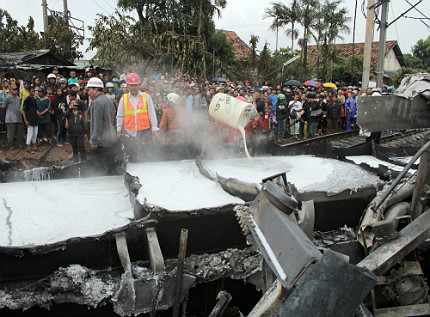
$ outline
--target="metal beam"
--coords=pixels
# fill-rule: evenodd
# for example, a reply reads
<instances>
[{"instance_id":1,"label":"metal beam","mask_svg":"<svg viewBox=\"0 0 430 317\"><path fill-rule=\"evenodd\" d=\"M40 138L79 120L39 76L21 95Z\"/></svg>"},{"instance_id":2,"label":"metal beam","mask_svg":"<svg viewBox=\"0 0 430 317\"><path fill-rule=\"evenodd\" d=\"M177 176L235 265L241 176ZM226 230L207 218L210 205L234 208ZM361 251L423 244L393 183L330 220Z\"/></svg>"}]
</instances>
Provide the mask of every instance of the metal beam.
<instances>
[{"instance_id":1,"label":"metal beam","mask_svg":"<svg viewBox=\"0 0 430 317\"><path fill-rule=\"evenodd\" d=\"M165 267L164 260L159 243L157 235L155 228L151 227L145 228L147 237L149 254L150 262L150 266L154 274L164 274L165 272Z\"/></svg>"},{"instance_id":2,"label":"metal beam","mask_svg":"<svg viewBox=\"0 0 430 317\"><path fill-rule=\"evenodd\" d=\"M393 265L395 265L427 239L430 237L430 211L426 211L415 220L399 232L398 238L394 239L378 248L372 253L361 261L357 266L367 268L377 275L381 275L388 271Z\"/></svg>"}]
</instances>

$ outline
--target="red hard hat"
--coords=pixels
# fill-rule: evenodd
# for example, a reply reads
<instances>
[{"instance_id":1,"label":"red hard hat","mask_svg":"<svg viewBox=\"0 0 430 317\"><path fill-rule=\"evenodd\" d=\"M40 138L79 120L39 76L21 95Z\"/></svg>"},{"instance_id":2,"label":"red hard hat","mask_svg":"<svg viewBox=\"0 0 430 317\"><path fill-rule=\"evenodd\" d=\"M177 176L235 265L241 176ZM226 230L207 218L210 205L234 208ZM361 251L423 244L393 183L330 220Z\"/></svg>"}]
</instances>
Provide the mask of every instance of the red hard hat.
<instances>
[{"instance_id":1,"label":"red hard hat","mask_svg":"<svg viewBox=\"0 0 430 317\"><path fill-rule=\"evenodd\" d=\"M126 81L126 83L129 84L136 85L140 84L140 80L139 76L135 73L131 73L127 76Z\"/></svg>"}]
</instances>

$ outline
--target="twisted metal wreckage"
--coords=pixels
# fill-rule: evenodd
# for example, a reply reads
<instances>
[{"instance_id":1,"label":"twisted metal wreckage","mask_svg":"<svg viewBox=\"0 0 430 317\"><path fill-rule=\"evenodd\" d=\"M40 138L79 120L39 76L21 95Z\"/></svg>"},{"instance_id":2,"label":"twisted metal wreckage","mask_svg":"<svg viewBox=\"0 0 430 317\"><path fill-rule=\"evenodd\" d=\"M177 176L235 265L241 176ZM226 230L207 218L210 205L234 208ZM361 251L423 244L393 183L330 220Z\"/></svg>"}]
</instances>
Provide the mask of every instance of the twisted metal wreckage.
<instances>
[{"instance_id":1,"label":"twisted metal wreckage","mask_svg":"<svg viewBox=\"0 0 430 317\"><path fill-rule=\"evenodd\" d=\"M56 308L67 303L78 304L92 309L88 314L102 310L105 315L114 314L124 316L158 312L178 316L181 309L183 314L218 316L339 316L421 316L430 314L427 283L424 277L429 273L430 222L429 201L430 174L427 130L385 131L380 144L362 142L355 132L338 134L283 146L268 145L251 147L255 156L261 152L276 156L306 154L342 159L350 166L362 155L373 155L386 165L359 164L385 181L354 188L348 187L333 192L329 190L303 190L286 181L289 174L282 170L263 179L257 184L211 172L202 156L195 160L195 167L208 181L217 183L227 193L244 202L186 210L168 209L152 204L143 198L141 178L133 174L123 165L123 178L135 216L128 224L94 236L80 236L49 244L0 247L0 312L6 315L21 310L30 315L42 307L58 314ZM401 122L401 128L423 129L429 127L430 78L427 73L406 78L400 95L358 98L359 125L370 131L394 129ZM31 179L58 179L102 175L107 171L89 161L66 167L53 167L23 172L12 170L3 162L0 177L3 182ZM233 279L244 285L253 285L259 292L242 289L236 294L224 290ZM208 287L217 282L210 290L220 294L207 299ZM198 151L191 149L184 155L195 158ZM405 82L415 91L408 94ZM418 174L413 169L419 157ZM405 162L398 157L413 156Z\"/></svg>"}]
</instances>

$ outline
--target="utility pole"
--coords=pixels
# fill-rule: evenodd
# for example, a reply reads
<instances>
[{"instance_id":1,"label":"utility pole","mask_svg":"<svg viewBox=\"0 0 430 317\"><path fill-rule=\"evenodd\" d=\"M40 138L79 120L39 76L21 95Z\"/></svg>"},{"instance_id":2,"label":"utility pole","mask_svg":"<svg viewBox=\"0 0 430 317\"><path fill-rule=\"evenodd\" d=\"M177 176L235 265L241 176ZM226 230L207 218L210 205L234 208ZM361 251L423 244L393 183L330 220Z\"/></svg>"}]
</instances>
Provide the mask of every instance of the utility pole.
<instances>
[{"instance_id":1,"label":"utility pole","mask_svg":"<svg viewBox=\"0 0 430 317\"><path fill-rule=\"evenodd\" d=\"M66 20L66 23L68 26L69 22L68 9L68 5L67 0L63 0L63 8L64 16Z\"/></svg>"},{"instance_id":2,"label":"utility pole","mask_svg":"<svg viewBox=\"0 0 430 317\"><path fill-rule=\"evenodd\" d=\"M380 28L379 47L378 55L377 78L377 87L381 87L382 89L383 82L384 62L385 58L386 36L386 31L388 27L387 21L388 13L388 8L389 0L382 1L381 18Z\"/></svg>"},{"instance_id":3,"label":"utility pole","mask_svg":"<svg viewBox=\"0 0 430 317\"><path fill-rule=\"evenodd\" d=\"M374 31L374 10L375 0L368 0L367 13L366 31L365 36L365 42L363 58L363 62L362 85L361 89L367 89L369 82L370 71L371 55L372 46Z\"/></svg>"},{"instance_id":4,"label":"utility pole","mask_svg":"<svg viewBox=\"0 0 430 317\"><path fill-rule=\"evenodd\" d=\"M355 36L356 24L356 20L357 8L358 0L356 0L355 3L354 19L353 28L353 48L352 46L353 53L351 63L351 85L355 84L354 83L354 72L355 66L354 68L355 58Z\"/></svg>"},{"instance_id":5,"label":"utility pole","mask_svg":"<svg viewBox=\"0 0 430 317\"><path fill-rule=\"evenodd\" d=\"M42 0L43 14L44 31L45 32L47 32L48 28L48 24L47 7L47 2L46 0Z\"/></svg>"}]
</instances>

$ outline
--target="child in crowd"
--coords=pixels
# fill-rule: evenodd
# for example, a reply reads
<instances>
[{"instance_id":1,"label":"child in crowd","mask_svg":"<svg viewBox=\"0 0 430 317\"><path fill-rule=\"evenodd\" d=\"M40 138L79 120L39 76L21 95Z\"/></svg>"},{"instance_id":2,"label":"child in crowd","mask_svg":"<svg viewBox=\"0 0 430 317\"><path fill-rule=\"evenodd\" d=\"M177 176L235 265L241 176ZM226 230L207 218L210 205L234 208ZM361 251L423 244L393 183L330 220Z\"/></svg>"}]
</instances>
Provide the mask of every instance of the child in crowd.
<instances>
[{"instance_id":1,"label":"child in crowd","mask_svg":"<svg viewBox=\"0 0 430 317\"><path fill-rule=\"evenodd\" d=\"M85 120L84 113L78 109L76 100L72 100L69 106L69 109L65 115L66 119L66 129L68 129L70 143L71 143L73 151L73 159L74 163L78 162L78 153L80 153L81 162L82 161L86 160L86 153L84 145L84 141L83 136L85 132Z\"/></svg>"}]
</instances>

